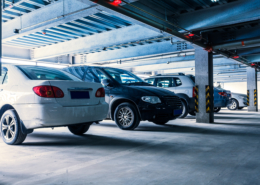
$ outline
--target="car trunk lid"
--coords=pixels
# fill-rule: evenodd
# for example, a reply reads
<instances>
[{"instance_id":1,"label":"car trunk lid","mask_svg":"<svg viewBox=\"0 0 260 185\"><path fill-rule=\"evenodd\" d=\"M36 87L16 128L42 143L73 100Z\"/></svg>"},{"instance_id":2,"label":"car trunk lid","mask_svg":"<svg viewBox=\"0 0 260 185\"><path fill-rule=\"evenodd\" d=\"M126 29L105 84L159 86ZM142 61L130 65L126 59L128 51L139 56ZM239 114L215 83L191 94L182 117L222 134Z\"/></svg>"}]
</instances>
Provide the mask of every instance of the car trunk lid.
<instances>
[{"instance_id":1,"label":"car trunk lid","mask_svg":"<svg viewBox=\"0 0 260 185\"><path fill-rule=\"evenodd\" d=\"M61 105L64 106L85 106L96 105L100 102L99 101L100 98L95 97L95 94L98 89L101 88L101 84L88 82L67 81L49 81L51 86L54 86L60 88L63 92L65 97L61 98L56 98L56 102Z\"/></svg>"}]
</instances>

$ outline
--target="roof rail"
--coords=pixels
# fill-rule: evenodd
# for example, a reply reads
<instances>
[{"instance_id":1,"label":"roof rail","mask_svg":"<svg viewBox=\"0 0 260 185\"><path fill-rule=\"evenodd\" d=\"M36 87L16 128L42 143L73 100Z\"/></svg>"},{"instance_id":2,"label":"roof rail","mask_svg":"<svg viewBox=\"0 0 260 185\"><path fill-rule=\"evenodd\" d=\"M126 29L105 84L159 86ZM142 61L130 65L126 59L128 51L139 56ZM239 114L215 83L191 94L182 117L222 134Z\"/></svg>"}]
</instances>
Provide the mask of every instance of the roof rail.
<instances>
[{"instance_id":1,"label":"roof rail","mask_svg":"<svg viewBox=\"0 0 260 185\"><path fill-rule=\"evenodd\" d=\"M181 76L185 76L185 74L183 73L170 73L166 74L162 74L164 75L160 74L156 75L157 76L167 76L176 75Z\"/></svg>"}]
</instances>

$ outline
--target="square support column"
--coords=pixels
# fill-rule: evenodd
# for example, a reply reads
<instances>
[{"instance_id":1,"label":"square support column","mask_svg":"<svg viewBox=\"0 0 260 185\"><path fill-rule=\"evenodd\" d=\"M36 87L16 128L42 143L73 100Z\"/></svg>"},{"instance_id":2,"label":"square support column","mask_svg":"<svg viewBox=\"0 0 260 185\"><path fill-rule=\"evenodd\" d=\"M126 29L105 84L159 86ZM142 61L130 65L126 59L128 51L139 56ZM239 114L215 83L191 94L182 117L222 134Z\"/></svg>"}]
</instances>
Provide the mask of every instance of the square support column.
<instances>
[{"instance_id":1,"label":"square support column","mask_svg":"<svg viewBox=\"0 0 260 185\"><path fill-rule=\"evenodd\" d=\"M196 48L195 51L195 79L196 77L195 83L198 88L198 112L196 115L196 122L199 123L214 123L214 100L213 93L214 95L213 89L214 91L213 80L213 55L211 51L210 53L200 48ZM209 92L207 92L207 98L206 95L206 87L209 87ZM209 103L206 105L207 101Z\"/></svg>"},{"instance_id":2,"label":"square support column","mask_svg":"<svg viewBox=\"0 0 260 185\"><path fill-rule=\"evenodd\" d=\"M253 112L258 112L258 105L257 88L257 72L254 68L248 67L247 70L247 89L249 92L249 102L248 111Z\"/></svg>"}]
</instances>

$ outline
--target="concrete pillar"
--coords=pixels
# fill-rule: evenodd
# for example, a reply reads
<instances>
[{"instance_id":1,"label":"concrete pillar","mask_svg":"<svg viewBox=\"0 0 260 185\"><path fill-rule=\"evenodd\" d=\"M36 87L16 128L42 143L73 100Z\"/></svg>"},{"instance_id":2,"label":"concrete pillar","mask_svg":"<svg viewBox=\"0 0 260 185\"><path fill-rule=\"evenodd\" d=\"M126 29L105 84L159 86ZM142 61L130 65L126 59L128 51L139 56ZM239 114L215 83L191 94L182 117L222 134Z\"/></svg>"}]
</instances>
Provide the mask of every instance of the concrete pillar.
<instances>
[{"instance_id":1,"label":"concrete pillar","mask_svg":"<svg viewBox=\"0 0 260 185\"><path fill-rule=\"evenodd\" d=\"M257 72L254 68L248 67L247 70L247 90L249 90L249 102L248 111L253 112L258 112L257 93ZM256 96L255 98L254 96L254 92L256 89ZM256 105L255 103L255 99L256 97Z\"/></svg>"},{"instance_id":2,"label":"concrete pillar","mask_svg":"<svg viewBox=\"0 0 260 185\"><path fill-rule=\"evenodd\" d=\"M199 93L198 100L199 104L198 105L199 112L196 115L196 122L199 123L214 123L214 107L213 86L213 54L206 51L201 48L196 48L195 51L195 83L197 87L198 85L198 95ZM206 104L206 86L209 86L210 94L209 92L210 97L209 102L209 109L210 107L209 113L207 113Z\"/></svg>"}]
</instances>

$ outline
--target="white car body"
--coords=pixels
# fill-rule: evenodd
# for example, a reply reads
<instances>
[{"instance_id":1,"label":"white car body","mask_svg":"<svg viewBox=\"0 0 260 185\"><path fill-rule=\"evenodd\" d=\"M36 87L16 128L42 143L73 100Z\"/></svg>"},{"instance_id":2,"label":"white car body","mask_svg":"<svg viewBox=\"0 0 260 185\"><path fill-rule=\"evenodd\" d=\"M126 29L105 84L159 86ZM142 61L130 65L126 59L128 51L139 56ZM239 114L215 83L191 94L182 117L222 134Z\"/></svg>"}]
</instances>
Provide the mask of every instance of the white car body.
<instances>
[{"instance_id":1,"label":"white car body","mask_svg":"<svg viewBox=\"0 0 260 185\"><path fill-rule=\"evenodd\" d=\"M195 82L188 76L184 75L160 75L158 76L153 76L149 78L145 79L145 81L149 83L148 80L151 79L165 79L170 78L174 79L172 83L174 84L173 87L164 87L162 83L162 87L167 89L168 90L172 91L177 94L181 93L186 94L189 98L193 98L193 87L195 86ZM179 82L180 82L180 84L176 83ZM157 87L159 87L158 85L157 83ZM152 85L154 85L153 83Z\"/></svg>"},{"instance_id":2,"label":"white car body","mask_svg":"<svg viewBox=\"0 0 260 185\"><path fill-rule=\"evenodd\" d=\"M105 97L95 97L96 90L103 87L98 83L85 82L81 81L55 80L32 80L15 65L4 65L4 67L8 69L8 82L0 85L0 98L1 118L5 107L13 107L17 113L20 119L26 128L27 129L32 129L46 127L68 126L69 125L84 123L89 123L102 120L106 118L108 110L108 105L105 101ZM55 86L61 89L64 94L64 98L47 98L38 96L33 90L33 87L42 85L51 86ZM88 99L71 99L69 88L92 88L89 92L90 98Z\"/></svg>"}]
</instances>

